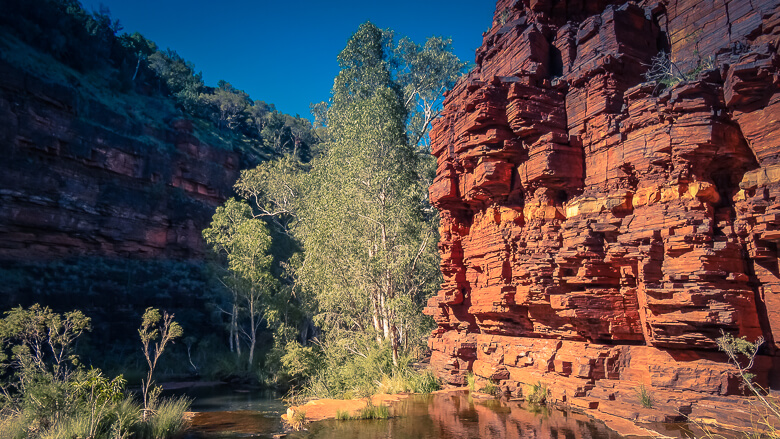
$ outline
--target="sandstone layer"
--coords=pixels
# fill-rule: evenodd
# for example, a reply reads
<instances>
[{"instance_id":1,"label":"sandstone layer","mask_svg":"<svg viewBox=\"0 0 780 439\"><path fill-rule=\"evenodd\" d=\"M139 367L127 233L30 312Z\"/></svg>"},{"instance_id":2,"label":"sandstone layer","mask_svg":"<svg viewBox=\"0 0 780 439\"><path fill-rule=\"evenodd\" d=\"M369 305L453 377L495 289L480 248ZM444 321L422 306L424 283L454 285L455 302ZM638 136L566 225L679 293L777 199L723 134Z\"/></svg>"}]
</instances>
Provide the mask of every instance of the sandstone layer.
<instances>
[{"instance_id":1,"label":"sandstone layer","mask_svg":"<svg viewBox=\"0 0 780 439\"><path fill-rule=\"evenodd\" d=\"M0 161L0 260L45 260L87 255L115 257L191 259L201 257L205 250L200 231L207 226L215 208L227 198L239 172L239 158L236 153L212 147L196 138L190 120L171 117L172 108L133 108L131 103L115 97L116 107L89 95L78 86L47 79L46 75L33 73L0 59L0 147L3 157ZM129 115L155 111L169 119L150 122L149 116L130 117ZM144 104L164 104L147 98Z\"/></svg>"},{"instance_id":2,"label":"sandstone layer","mask_svg":"<svg viewBox=\"0 0 780 439\"><path fill-rule=\"evenodd\" d=\"M644 2L499 0L492 24L476 54L476 68L450 91L431 133L432 151L438 161L437 175L430 189L430 200L441 211L440 244L444 282L438 295L431 299L426 310L438 324L429 341L433 365L449 384L464 385L467 372L494 382L511 395L519 396L536 383L546 384L552 400L631 419L668 422L686 414L703 419L721 410L737 423L745 412L740 381L715 342L722 332L767 341L754 370L761 385L779 385L772 363L780 347L780 275L777 244L780 236L780 2L664 0ZM641 407L636 392L644 386L656 399L652 409Z\"/></svg>"}]
</instances>

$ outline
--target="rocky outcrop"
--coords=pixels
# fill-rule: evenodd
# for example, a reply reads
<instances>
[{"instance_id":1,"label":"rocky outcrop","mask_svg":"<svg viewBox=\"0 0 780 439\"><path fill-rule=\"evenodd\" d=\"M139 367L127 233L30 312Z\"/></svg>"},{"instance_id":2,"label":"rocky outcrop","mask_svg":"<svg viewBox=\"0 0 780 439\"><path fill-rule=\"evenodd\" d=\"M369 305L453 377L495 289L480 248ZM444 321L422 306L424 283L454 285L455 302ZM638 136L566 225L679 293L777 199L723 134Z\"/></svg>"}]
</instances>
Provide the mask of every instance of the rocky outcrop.
<instances>
[{"instance_id":1,"label":"rocky outcrop","mask_svg":"<svg viewBox=\"0 0 780 439\"><path fill-rule=\"evenodd\" d=\"M722 397L741 393L740 382L715 343L723 332L754 339L765 336L767 355L780 349L780 278L777 243L780 239L780 12L780 2L725 1L705 4L691 0L642 2L499 0L493 22L476 54L477 67L448 93L442 116L431 129L432 152L438 159L437 177L430 189L430 200L441 211L440 244L444 284L425 310L439 325L430 338L433 365L448 382L462 385L469 370L516 396L538 383L546 384L554 400L632 419L664 421L688 414L705 417L712 407L738 411L744 401ZM772 386L771 357L762 357L755 368L761 383ZM642 408L636 394L643 385L657 398L653 409Z\"/></svg>"},{"instance_id":2,"label":"rocky outcrop","mask_svg":"<svg viewBox=\"0 0 780 439\"><path fill-rule=\"evenodd\" d=\"M239 158L236 153L206 145L194 136L192 121L173 117L173 106L161 98L134 96L135 103L116 96L105 96L101 99L83 89L84 84L72 85L48 79L46 74L36 74L0 59L0 149L4 157L0 164L0 260L36 260L88 255L116 257L189 259L201 257L205 249L200 231L207 226L216 206L224 202L238 176Z\"/></svg>"}]
</instances>

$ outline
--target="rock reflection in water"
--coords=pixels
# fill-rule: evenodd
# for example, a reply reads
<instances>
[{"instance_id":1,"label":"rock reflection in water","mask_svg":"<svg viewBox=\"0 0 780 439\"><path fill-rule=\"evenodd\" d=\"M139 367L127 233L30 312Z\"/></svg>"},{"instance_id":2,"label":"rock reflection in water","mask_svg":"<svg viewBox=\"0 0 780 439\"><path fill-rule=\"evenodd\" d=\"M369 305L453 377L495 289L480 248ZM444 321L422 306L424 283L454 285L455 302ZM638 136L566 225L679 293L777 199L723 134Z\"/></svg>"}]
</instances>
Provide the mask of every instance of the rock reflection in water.
<instances>
[{"instance_id":1,"label":"rock reflection in water","mask_svg":"<svg viewBox=\"0 0 780 439\"><path fill-rule=\"evenodd\" d=\"M329 438L340 439L363 438L431 438L444 439L467 438L568 439L620 439L619 435L584 415L543 408L536 410L524 409L520 402L492 400L474 400L464 392L417 397L397 403L393 410L395 417L379 421L341 421L331 420L312 423L309 431L290 435L297 438Z\"/></svg>"}]
</instances>

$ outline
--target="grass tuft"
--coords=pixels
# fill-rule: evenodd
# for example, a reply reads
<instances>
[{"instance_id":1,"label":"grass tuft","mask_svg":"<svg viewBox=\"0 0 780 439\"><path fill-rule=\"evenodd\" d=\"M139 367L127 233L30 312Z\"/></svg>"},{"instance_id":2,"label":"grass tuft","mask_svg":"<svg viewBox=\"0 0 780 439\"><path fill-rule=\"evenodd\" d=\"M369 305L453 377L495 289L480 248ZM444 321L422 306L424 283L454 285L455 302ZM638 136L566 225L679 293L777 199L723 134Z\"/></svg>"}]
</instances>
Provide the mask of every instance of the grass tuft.
<instances>
[{"instance_id":1,"label":"grass tuft","mask_svg":"<svg viewBox=\"0 0 780 439\"><path fill-rule=\"evenodd\" d=\"M527 400L530 404L537 405L542 405L546 404L548 396L549 391L546 385L540 381L537 381L537 383L533 385L530 393L527 398Z\"/></svg>"},{"instance_id":2,"label":"grass tuft","mask_svg":"<svg viewBox=\"0 0 780 439\"><path fill-rule=\"evenodd\" d=\"M152 409L152 416L146 421L140 424L138 438L151 439L174 437L179 435L185 431L189 424L184 418L184 413L188 410L191 403L191 399L184 397L179 398L168 398L159 400Z\"/></svg>"},{"instance_id":3,"label":"grass tuft","mask_svg":"<svg viewBox=\"0 0 780 439\"><path fill-rule=\"evenodd\" d=\"M652 408L654 403L652 396L643 383L638 389L636 389L637 396L641 405L646 408Z\"/></svg>"},{"instance_id":4,"label":"grass tuft","mask_svg":"<svg viewBox=\"0 0 780 439\"><path fill-rule=\"evenodd\" d=\"M483 393L490 394L488 395L498 396L500 389L496 384L489 380L488 380L484 387L479 390Z\"/></svg>"},{"instance_id":5,"label":"grass tuft","mask_svg":"<svg viewBox=\"0 0 780 439\"><path fill-rule=\"evenodd\" d=\"M293 412L292 416L288 418L287 422L289 423L291 428L297 431L303 430L308 423L306 419L306 411L302 410L297 410Z\"/></svg>"},{"instance_id":6,"label":"grass tuft","mask_svg":"<svg viewBox=\"0 0 780 439\"><path fill-rule=\"evenodd\" d=\"M357 419L388 419L390 415L388 406L380 404L381 405L373 405L369 398L369 403L360 412Z\"/></svg>"}]
</instances>

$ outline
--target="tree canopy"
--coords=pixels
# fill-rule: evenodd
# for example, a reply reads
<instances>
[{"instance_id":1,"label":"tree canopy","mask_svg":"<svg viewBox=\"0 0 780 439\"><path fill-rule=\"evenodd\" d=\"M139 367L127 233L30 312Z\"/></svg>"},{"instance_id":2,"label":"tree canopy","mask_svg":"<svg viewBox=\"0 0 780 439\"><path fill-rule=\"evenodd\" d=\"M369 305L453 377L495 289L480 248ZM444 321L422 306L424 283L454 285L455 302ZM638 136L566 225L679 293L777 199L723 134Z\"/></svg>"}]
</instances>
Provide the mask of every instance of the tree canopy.
<instances>
[{"instance_id":1,"label":"tree canopy","mask_svg":"<svg viewBox=\"0 0 780 439\"><path fill-rule=\"evenodd\" d=\"M403 347L418 343L424 326L419 310L427 295L435 288L438 271L436 244L436 219L426 207L426 179L433 160L426 154L419 154L418 144L435 112L434 107L445 86L452 82L464 65L449 52L448 42L440 38L431 38L426 46L421 47L404 38L396 47L390 33L366 22L358 28L337 58L341 69L335 80L329 104L313 104L318 123L326 129L316 157L304 164L292 157L282 158L243 172L236 186L238 194L251 202L254 214L298 240L303 250L303 259L295 271L296 288L309 293L315 304L312 308L315 322L325 333L389 343L395 364ZM436 59L450 68L432 66Z\"/></svg>"}]
</instances>

